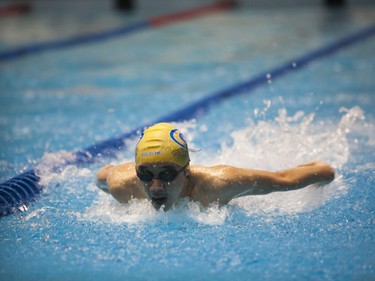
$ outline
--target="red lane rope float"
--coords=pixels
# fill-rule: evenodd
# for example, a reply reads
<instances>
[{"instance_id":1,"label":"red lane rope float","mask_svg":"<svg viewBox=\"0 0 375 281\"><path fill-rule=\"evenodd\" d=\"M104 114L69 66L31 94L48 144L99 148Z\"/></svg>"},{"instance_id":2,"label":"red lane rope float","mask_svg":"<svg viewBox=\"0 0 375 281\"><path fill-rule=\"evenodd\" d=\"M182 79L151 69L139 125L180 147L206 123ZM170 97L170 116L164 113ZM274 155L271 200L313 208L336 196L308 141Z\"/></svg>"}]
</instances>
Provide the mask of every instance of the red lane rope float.
<instances>
[{"instance_id":1,"label":"red lane rope float","mask_svg":"<svg viewBox=\"0 0 375 281\"><path fill-rule=\"evenodd\" d=\"M19 3L21 4L16 4L0 7L0 17L4 17L20 15L25 13L29 11L31 8L30 4L26 3Z\"/></svg>"},{"instance_id":2,"label":"red lane rope float","mask_svg":"<svg viewBox=\"0 0 375 281\"><path fill-rule=\"evenodd\" d=\"M189 20L206 15L211 14L227 10L233 7L234 5L232 2L229 1L225 2L221 2L217 3L188 10L167 15L160 16L152 18L148 21L151 26L155 27L159 27L165 25L182 21Z\"/></svg>"}]
</instances>

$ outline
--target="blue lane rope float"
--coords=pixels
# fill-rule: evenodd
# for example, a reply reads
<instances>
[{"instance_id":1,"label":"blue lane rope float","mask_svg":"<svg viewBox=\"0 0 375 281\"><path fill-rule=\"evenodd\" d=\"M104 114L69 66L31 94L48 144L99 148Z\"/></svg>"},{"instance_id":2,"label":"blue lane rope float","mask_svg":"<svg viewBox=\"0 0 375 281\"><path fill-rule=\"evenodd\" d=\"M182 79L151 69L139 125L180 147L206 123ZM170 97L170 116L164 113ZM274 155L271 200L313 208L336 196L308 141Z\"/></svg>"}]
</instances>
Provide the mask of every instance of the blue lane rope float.
<instances>
[{"instance_id":1,"label":"blue lane rope float","mask_svg":"<svg viewBox=\"0 0 375 281\"><path fill-rule=\"evenodd\" d=\"M41 192L42 188L39 184L40 179L33 170L31 170L12 178L5 182L0 185L0 216L4 216L10 214L19 210L26 210L26 205L33 201L37 195Z\"/></svg>"},{"instance_id":2,"label":"blue lane rope float","mask_svg":"<svg viewBox=\"0 0 375 281\"><path fill-rule=\"evenodd\" d=\"M230 97L246 93L250 93L253 89L262 85L267 85L269 75L274 80L292 72L300 70L305 66L314 61L333 54L341 49L357 43L370 37L375 34L375 24L356 33L346 37L282 64L274 68L264 72L242 83L237 84L212 94L198 101L147 124L140 126L132 131L115 138L111 139L95 144L75 153L75 161L67 162L64 166L71 164L79 165L93 163L97 158L104 157L110 157L114 155L116 151L125 148L125 140L136 137L139 131L152 124L160 122L177 122L199 117L206 112L214 105ZM34 170L31 170L0 184L0 216L4 216L20 210L34 199L40 192L42 188L39 184L40 179Z\"/></svg>"}]
</instances>

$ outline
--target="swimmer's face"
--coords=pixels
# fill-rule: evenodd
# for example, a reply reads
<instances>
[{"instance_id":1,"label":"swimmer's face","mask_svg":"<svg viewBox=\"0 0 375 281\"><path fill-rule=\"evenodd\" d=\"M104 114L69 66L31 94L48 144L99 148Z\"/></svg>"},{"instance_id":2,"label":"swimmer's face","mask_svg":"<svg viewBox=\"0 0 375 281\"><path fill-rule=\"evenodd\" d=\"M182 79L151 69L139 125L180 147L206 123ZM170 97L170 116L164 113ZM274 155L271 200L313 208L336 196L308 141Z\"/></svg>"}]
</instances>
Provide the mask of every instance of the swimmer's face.
<instances>
[{"instance_id":1,"label":"swimmer's face","mask_svg":"<svg viewBox=\"0 0 375 281\"><path fill-rule=\"evenodd\" d=\"M180 197L187 183L186 171L186 167L180 167L174 164L166 163L159 164L143 164L137 167L137 175L142 185L145 192L151 201L153 206L157 209L159 209L163 206L164 210L168 210Z\"/></svg>"}]
</instances>

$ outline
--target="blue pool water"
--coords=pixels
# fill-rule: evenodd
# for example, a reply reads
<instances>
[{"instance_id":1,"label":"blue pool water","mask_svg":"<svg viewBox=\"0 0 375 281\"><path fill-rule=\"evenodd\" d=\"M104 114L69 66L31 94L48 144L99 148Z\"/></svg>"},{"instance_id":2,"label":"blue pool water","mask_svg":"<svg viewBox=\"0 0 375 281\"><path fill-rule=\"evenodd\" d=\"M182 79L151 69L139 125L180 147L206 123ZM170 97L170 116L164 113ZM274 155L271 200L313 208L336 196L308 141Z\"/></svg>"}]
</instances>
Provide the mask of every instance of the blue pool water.
<instances>
[{"instance_id":1,"label":"blue pool water","mask_svg":"<svg viewBox=\"0 0 375 281\"><path fill-rule=\"evenodd\" d=\"M194 203L184 202L168 213L156 212L147 201L135 201L127 205L121 205L95 187L95 171L104 164L132 161L136 138L127 140L127 149L118 152L115 158L100 158L94 164L64 166L58 173L53 167L75 157L74 151L117 136L180 109L211 94L249 79L274 67L374 24L375 8L367 5L333 13L319 8L305 8L265 10L236 10L118 38L100 43L44 52L0 63L0 107L1 145L0 180L4 180L35 167L40 175L44 187L42 195L24 211L0 219L0 280L228 280L375 280L375 266L374 117L374 96L375 36L368 38L278 79L268 78L268 83L217 103L195 119L175 124L187 135L190 146L202 150L191 155L192 163L208 165L221 163L256 169L278 170L316 159L322 159L332 164L338 173L335 181L326 187L311 186L299 191L238 198L222 209L213 206L203 211ZM11 45L2 42L4 51Z\"/></svg>"}]
</instances>

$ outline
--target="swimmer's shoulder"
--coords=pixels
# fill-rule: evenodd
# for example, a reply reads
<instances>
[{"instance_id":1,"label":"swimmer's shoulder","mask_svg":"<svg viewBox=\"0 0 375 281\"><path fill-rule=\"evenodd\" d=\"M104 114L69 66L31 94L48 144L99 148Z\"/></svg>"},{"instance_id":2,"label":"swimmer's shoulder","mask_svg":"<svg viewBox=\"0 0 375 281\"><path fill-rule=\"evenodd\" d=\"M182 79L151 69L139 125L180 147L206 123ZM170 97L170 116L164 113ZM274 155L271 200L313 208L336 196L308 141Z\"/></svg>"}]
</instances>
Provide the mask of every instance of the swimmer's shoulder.
<instances>
[{"instance_id":1,"label":"swimmer's shoulder","mask_svg":"<svg viewBox=\"0 0 375 281\"><path fill-rule=\"evenodd\" d=\"M198 180L202 180L210 176L211 172L211 171L210 167L203 166L199 165L191 165L189 169L190 169L190 176L195 179Z\"/></svg>"},{"instance_id":2,"label":"swimmer's shoulder","mask_svg":"<svg viewBox=\"0 0 375 281\"><path fill-rule=\"evenodd\" d=\"M135 163L129 162L128 163L118 164L120 165L112 166L107 172L107 182L110 189L122 187L131 183L134 184L136 178Z\"/></svg>"},{"instance_id":3,"label":"swimmer's shoulder","mask_svg":"<svg viewBox=\"0 0 375 281\"><path fill-rule=\"evenodd\" d=\"M190 168L191 174L199 178L206 179L215 178L223 175L230 166L226 165L205 166L198 165L191 165Z\"/></svg>"},{"instance_id":4,"label":"swimmer's shoulder","mask_svg":"<svg viewBox=\"0 0 375 281\"><path fill-rule=\"evenodd\" d=\"M228 165L217 165L213 166L191 166L190 170L191 172L190 174L192 185L197 192L213 192L236 183L237 180L240 175L239 172L241 169Z\"/></svg>"},{"instance_id":5,"label":"swimmer's shoulder","mask_svg":"<svg viewBox=\"0 0 375 281\"><path fill-rule=\"evenodd\" d=\"M203 205L207 205L214 201L211 197L212 192L216 189L222 185L223 177L223 171L228 167L224 165L206 166L194 165L190 167L190 172L191 172L190 176L192 188L191 196L193 200L200 201Z\"/></svg>"}]
</instances>

